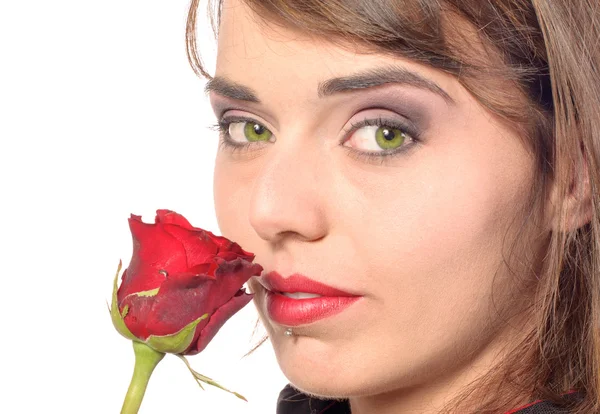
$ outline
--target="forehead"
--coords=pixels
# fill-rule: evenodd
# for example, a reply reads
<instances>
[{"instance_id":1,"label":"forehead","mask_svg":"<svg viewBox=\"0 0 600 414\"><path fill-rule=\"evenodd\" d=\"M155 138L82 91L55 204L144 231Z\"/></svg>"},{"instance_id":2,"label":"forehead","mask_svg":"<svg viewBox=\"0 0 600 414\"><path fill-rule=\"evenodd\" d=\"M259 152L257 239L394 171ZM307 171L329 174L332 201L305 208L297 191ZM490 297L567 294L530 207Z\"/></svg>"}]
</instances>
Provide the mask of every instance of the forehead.
<instances>
[{"instance_id":1,"label":"forehead","mask_svg":"<svg viewBox=\"0 0 600 414\"><path fill-rule=\"evenodd\" d=\"M289 47L291 51L297 51L296 43L308 43L312 44L319 43L326 47L325 40L313 39L309 35L291 27L284 27L262 15L258 15L242 0L223 0L223 3L218 36L220 50L241 46L247 52L255 51L264 47L279 45L276 50L283 51Z\"/></svg>"},{"instance_id":2,"label":"forehead","mask_svg":"<svg viewBox=\"0 0 600 414\"><path fill-rule=\"evenodd\" d=\"M302 75L307 73L317 60L338 61L342 64L346 64L353 60L356 56L349 43L347 48L336 47L332 44L289 27L282 27L273 22L258 16L241 0L225 0L219 29L218 44L217 69L224 68L243 71L251 69L267 62L272 65L277 63L288 68L290 75ZM262 72L273 73L273 68L261 67ZM243 62L246 66L240 68L230 64L239 64Z\"/></svg>"},{"instance_id":3,"label":"forehead","mask_svg":"<svg viewBox=\"0 0 600 414\"><path fill-rule=\"evenodd\" d=\"M286 94L312 102L321 95L323 81L331 78L348 76L357 73L391 66L412 72L438 86L451 96L456 95L461 88L452 76L430 67L401 57L375 52L363 44L337 41L333 42L300 31L290 27L285 27L256 15L242 0L224 0L219 33L216 75L249 86L267 96L271 93L278 95L279 99Z\"/></svg>"}]
</instances>

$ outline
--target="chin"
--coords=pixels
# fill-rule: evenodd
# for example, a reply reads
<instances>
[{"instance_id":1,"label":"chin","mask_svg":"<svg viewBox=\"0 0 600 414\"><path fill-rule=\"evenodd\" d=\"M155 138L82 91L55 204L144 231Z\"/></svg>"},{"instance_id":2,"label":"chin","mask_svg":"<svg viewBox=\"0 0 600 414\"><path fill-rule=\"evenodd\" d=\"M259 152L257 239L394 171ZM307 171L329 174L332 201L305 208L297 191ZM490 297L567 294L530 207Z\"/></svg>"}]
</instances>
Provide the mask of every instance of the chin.
<instances>
[{"instance_id":1,"label":"chin","mask_svg":"<svg viewBox=\"0 0 600 414\"><path fill-rule=\"evenodd\" d=\"M420 370L402 364L402 358L392 361L377 361L378 355L365 354L364 348L357 345L336 346L319 340L300 336L296 339L296 343L283 339L274 342L275 351L280 368L292 386L304 393L322 399L345 399L378 395L419 386L421 378L428 375Z\"/></svg>"},{"instance_id":2,"label":"chin","mask_svg":"<svg viewBox=\"0 0 600 414\"><path fill-rule=\"evenodd\" d=\"M338 381L338 384L326 384L321 381L315 382L308 378L299 378L298 382L288 377L288 379L291 385L303 393L315 398L324 399L347 399L357 394L351 391L347 388L343 382Z\"/></svg>"},{"instance_id":3,"label":"chin","mask_svg":"<svg viewBox=\"0 0 600 414\"><path fill-rule=\"evenodd\" d=\"M334 396L345 397L344 391L348 388L343 379L353 377L356 373L344 363L344 357L338 348L337 353L328 345L315 338L299 336L291 338L274 338L273 345L279 365L283 373L293 386L305 393L316 396L325 397L330 397Z\"/></svg>"},{"instance_id":4,"label":"chin","mask_svg":"<svg viewBox=\"0 0 600 414\"><path fill-rule=\"evenodd\" d=\"M293 386L304 393L318 398L335 399L346 399L351 397L370 394L379 389L380 385L371 380L369 374L365 375L365 371L363 367L357 365L355 358L347 358L348 353L344 354L339 348L330 353L321 346L312 346L305 344L289 349L291 344L278 343L274 343L277 357L282 372ZM296 341L315 342L314 338L300 338Z\"/></svg>"},{"instance_id":5,"label":"chin","mask_svg":"<svg viewBox=\"0 0 600 414\"><path fill-rule=\"evenodd\" d=\"M348 395L342 391L338 391L327 388L323 389L306 388L299 385L291 381L290 383L294 388L307 395L313 398L319 399L336 400L345 400L349 399L352 395Z\"/></svg>"},{"instance_id":6,"label":"chin","mask_svg":"<svg viewBox=\"0 0 600 414\"><path fill-rule=\"evenodd\" d=\"M380 384L375 381L370 381L357 372L352 373L336 372L333 376L334 380L324 381L322 376L305 373L294 373L289 375L284 371L286 377L292 386L307 395L322 399L345 399L375 395L392 390L395 388L389 384Z\"/></svg>"}]
</instances>

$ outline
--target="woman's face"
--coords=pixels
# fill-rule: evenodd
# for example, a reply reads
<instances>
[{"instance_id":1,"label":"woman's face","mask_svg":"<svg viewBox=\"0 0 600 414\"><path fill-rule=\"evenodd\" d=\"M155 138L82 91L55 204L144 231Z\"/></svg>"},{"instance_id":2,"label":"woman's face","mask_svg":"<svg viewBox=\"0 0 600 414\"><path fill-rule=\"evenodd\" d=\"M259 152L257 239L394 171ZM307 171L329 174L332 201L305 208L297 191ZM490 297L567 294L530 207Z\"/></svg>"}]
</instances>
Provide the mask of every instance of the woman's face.
<instances>
[{"instance_id":1,"label":"woman's face","mask_svg":"<svg viewBox=\"0 0 600 414\"><path fill-rule=\"evenodd\" d=\"M511 299L511 279L503 259L518 228L534 172L534 161L517 134L481 106L452 76L403 58L349 51L303 34L260 22L240 0L224 1L215 77L225 81L211 83L210 101L218 118L233 121L228 130L233 141L251 145L245 150L220 148L216 159L214 190L217 218L222 233L255 254L266 274L276 270L284 279L295 273L359 297L342 311L314 321L284 324L267 310L266 289L254 280L255 302L284 373L297 388L318 395L348 397L462 381L489 366L494 355L514 333L500 324L515 309ZM292 324L294 337L283 334ZM365 120L383 125L361 125Z\"/></svg>"}]
</instances>

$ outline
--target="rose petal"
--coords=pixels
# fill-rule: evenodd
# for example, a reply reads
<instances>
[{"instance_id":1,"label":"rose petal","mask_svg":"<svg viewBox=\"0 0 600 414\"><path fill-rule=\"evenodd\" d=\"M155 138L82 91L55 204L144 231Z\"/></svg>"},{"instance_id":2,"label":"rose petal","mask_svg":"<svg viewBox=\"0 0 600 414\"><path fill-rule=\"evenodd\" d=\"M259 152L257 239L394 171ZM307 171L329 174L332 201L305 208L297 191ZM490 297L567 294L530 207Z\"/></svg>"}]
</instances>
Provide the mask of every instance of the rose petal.
<instances>
[{"instance_id":1,"label":"rose petal","mask_svg":"<svg viewBox=\"0 0 600 414\"><path fill-rule=\"evenodd\" d=\"M255 256L245 251L235 242L202 229L193 227L184 217L170 210L157 210L154 224L143 223L141 216L131 215L129 221L134 247L133 256L128 269L124 272L118 294L119 310L129 309L123 320L131 333L144 341L151 335L162 336L174 334L204 314L210 314L210 319L202 320L196 328L193 341L188 350L192 353L198 353L205 347L227 319L250 301L253 295L242 294L241 287L251 276L260 275L263 267L252 262ZM153 295L137 295L138 292L153 291Z\"/></svg>"},{"instance_id":2,"label":"rose petal","mask_svg":"<svg viewBox=\"0 0 600 414\"><path fill-rule=\"evenodd\" d=\"M215 270L218 268L218 264L216 262L212 261L213 262L200 264L191 268L187 271L191 274L203 274L209 276L214 279Z\"/></svg>"},{"instance_id":3,"label":"rose petal","mask_svg":"<svg viewBox=\"0 0 600 414\"><path fill-rule=\"evenodd\" d=\"M206 230L192 226L186 218L179 214L173 211L165 209L158 209L155 221L157 223L174 225L190 231L198 231L202 232L209 237L212 242L218 246L218 251L230 251L236 253L238 257L241 257L247 260L252 261L254 258L254 254L243 250L240 245L222 236L218 236L207 230Z\"/></svg>"},{"instance_id":4,"label":"rose petal","mask_svg":"<svg viewBox=\"0 0 600 414\"><path fill-rule=\"evenodd\" d=\"M243 250L239 244L232 241L224 237L215 235L209 231L206 231L207 235L211 238L213 242L219 246L219 252L225 251L234 253L238 256L246 260L252 261L255 256L253 253Z\"/></svg>"},{"instance_id":5,"label":"rose petal","mask_svg":"<svg viewBox=\"0 0 600 414\"><path fill-rule=\"evenodd\" d=\"M211 299L214 299L213 310L224 304L239 291L243 284L247 282L251 277L259 275L263 269L260 265L239 258L228 262L218 258L214 258L220 266L215 270L214 275L217 280L211 292Z\"/></svg>"},{"instance_id":6,"label":"rose petal","mask_svg":"<svg viewBox=\"0 0 600 414\"><path fill-rule=\"evenodd\" d=\"M226 261L232 261L239 258L246 260L251 261L253 260L244 259L244 257L240 257L240 255L234 252L230 251L220 251L217 255L217 257L224 259Z\"/></svg>"},{"instance_id":7,"label":"rose petal","mask_svg":"<svg viewBox=\"0 0 600 414\"><path fill-rule=\"evenodd\" d=\"M175 333L194 320L206 313L211 313L215 310L210 308L212 304L209 299L211 287L216 281L205 275L177 275L177 277L169 277L163 284L153 303L147 319L148 331L153 335L161 336ZM203 327L209 320L201 321L199 327Z\"/></svg>"},{"instance_id":8,"label":"rose petal","mask_svg":"<svg viewBox=\"0 0 600 414\"><path fill-rule=\"evenodd\" d=\"M232 297L229 301L220 307L210 316L209 321L204 327L203 329L197 329L195 336L189 348L183 353L186 355L194 355L204 350L205 348L228 319L241 309L252 300L254 294L244 294Z\"/></svg>"},{"instance_id":9,"label":"rose petal","mask_svg":"<svg viewBox=\"0 0 600 414\"><path fill-rule=\"evenodd\" d=\"M128 309L127 313L123 319L126 325L134 336L140 339L144 340L153 333L148 328L147 320L152 308L155 297L139 296L134 294L126 297L120 307L121 313L126 305Z\"/></svg>"},{"instance_id":10,"label":"rose petal","mask_svg":"<svg viewBox=\"0 0 600 414\"><path fill-rule=\"evenodd\" d=\"M237 259L235 263L223 263L215 272L215 276L205 275L194 275L186 277L168 277L161 287L159 292L155 298L151 313L147 320L148 330L155 335L167 335L175 332L205 313L211 315L220 307L229 301L240 289L247 280L254 275L259 274L262 269L260 265ZM202 321L199 329L203 327Z\"/></svg>"},{"instance_id":11,"label":"rose petal","mask_svg":"<svg viewBox=\"0 0 600 414\"><path fill-rule=\"evenodd\" d=\"M179 241L180 241L186 252L187 263L188 269L199 264L210 262L214 256L218 251L218 246L207 236L205 232L201 230L197 231L191 231L175 225L166 224L162 224L164 230Z\"/></svg>"},{"instance_id":12,"label":"rose petal","mask_svg":"<svg viewBox=\"0 0 600 414\"><path fill-rule=\"evenodd\" d=\"M161 225L143 223L140 217L132 215L129 221L133 242L133 255L127 271L123 273L121 286L119 288L118 296L119 302L128 295L133 293L155 289L163 283L165 277L162 271L166 271L169 274L187 272L187 263L186 252L181 242L163 230Z\"/></svg>"},{"instance_id":13,"label":"rose petal","mask_svg":"<svg viewBox=\"0 0 600 414\"><path fill-rule=\"evenodd\" d=\"M179 214L173 211L165 209L160 209L156 211L155 223L168 224L173 224L184 228L190 230L196 230L196 228L192 226L186 218Z\"/></svg>"}]
</instances>

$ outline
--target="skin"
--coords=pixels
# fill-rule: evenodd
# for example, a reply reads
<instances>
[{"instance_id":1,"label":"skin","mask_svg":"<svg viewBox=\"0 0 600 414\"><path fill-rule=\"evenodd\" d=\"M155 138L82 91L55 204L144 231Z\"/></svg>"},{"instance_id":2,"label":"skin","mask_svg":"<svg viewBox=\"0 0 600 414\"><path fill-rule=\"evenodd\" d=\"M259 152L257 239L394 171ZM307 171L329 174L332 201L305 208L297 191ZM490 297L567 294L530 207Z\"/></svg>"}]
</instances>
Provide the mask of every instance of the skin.
<instances>
[{"instance_id":1,"label":"skin","mask_svg":"<svg viewBox=\"0 0 600 414\"><path fill-rule=\"evenodd\" d=\"M487 371L519 336L527 322L521 309L510 300L514 293L514 283L502 260L508 243L515 238L514 218L521 216L533 178L535 162L516 131L485 109L454 77L403 58L359 53L361 48L345 48L258 20L240 0L226 0L223 9L215 74L253 89L262 103L234 100L211 91L210 100L218 119L234 115L248 117L273 133L269 141L254 142L247 152L218 151L214 174L214 200L221 233L255 254L265 273L275 270L285 277L296 272L363 298L340 314L294 329L295 337L284 336L285 327L273 322L266 313L263 287L252 280L256 306L267 330L283 373L298 388L312 395L350 399L353 413L435 413L466 384ZM336 76L343 76L388 64L399 65L435 83L449 95L452 102L428 90L402 84L391 84L319 98L316 90L320 82ZM365 127L348 135L345 131L353 123L378 117L412 122L421 140L414 145L407 136L405 151L381 163L353 157L348 151L382 151L375 138L375 128ZM232 131L232 140L247 142L239 123Z\"/></svg>"}]
</instances>

